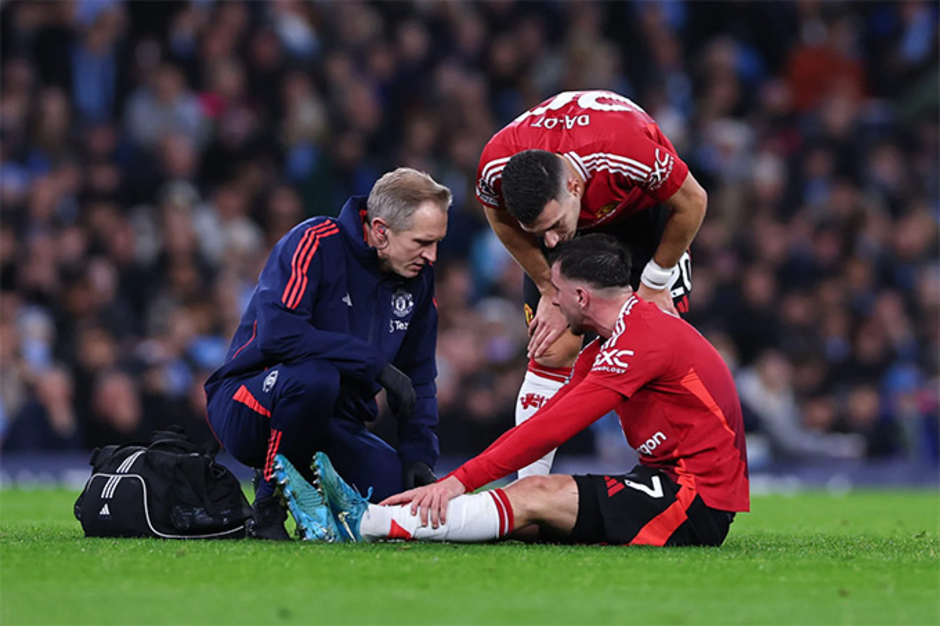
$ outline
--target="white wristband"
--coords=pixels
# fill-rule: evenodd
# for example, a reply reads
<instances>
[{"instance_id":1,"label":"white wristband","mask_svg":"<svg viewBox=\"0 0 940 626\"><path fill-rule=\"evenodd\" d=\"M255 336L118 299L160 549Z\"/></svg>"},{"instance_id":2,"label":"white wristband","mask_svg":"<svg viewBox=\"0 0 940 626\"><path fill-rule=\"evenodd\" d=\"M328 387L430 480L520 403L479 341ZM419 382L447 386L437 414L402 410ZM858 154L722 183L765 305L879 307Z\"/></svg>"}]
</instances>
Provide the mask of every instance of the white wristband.
<instances>
[{"instance_id":1,"label":"white wristband","mask_svg":"<svg viewBox=\"0 0 940 626\"><path fill-rule=\"evenodd\" d=\"M645 267L641 276L641 282L651 289L657 291L665 289L672 283L674 274L678 271L678 267L664 268L657 264L654 260L650 260Z\"/></svg>"}]
</instances>

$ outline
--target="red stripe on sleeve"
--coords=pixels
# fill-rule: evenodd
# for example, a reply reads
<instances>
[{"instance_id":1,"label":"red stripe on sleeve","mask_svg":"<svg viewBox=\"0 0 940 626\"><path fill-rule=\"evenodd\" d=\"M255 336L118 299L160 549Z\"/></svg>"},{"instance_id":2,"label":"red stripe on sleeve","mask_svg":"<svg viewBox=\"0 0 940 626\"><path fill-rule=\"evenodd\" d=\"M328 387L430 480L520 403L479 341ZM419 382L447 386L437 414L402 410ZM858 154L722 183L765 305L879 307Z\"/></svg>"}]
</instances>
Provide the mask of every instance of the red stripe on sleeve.
<instances>
[{"instance_id":1,"label":"red stripe on sleeve","mask_svg":"<svg viewBox=\"0 0 940 626\"><path fill-rule=\"evenodd\" d=\"M322 239L337 233L338 229L335 228L322 231L317 233L313 244L301 259L300 278L298 282L295 286L294 292L287 303L288 308L296 308L304 294L308 283L308 271L310 263Z\"/></svg>"},{"instance_id":2,"label":"red stripe on sleeve","mask_svg":"<svg viewBox=\"0 0 940 626\"><path fill-rule=\"evenodd\" d=\"M298 279L299 271L299 260L307 246L311 244L314 236L313 232L316 227L311 227L305 231L303 236L297 246L291 261L291 275L285 287L282 297L282 302L287 302L289 293L293 290L294 286Z\"/></svg>"},{"instance_id":3,"label":"red stripe on sleeve","mask_svg":"<svg viewBox=\"0 0 940 626\"><path fill-rule=\"evenodd\" d=\"M301 260L305 252L314 242L318 233L336 227L332 222L326 222L307 229L298 245L292 258L291 265L292 269L290 278L282 295L282 302L287 303L289 294L296 289L296 285L301 279L300 272Z\"/></svg>"},{"instance_id":4,"label":"red stripe on sleeve","mask_svg":"<svg viewBox=\"0 0 940 626\"><path fill-rule=\"evenodd\" d=\"M301 274L299 268L295 268L296 274L296 281L291 289L291 291L283 301L288 308L295 308L298 301L297 295L298 289L302 283L306 280L306 276ZM319 240L315 235L309 246L304 250L303 255L315 253L319 245Z\"/></svg>"}]
</instances>

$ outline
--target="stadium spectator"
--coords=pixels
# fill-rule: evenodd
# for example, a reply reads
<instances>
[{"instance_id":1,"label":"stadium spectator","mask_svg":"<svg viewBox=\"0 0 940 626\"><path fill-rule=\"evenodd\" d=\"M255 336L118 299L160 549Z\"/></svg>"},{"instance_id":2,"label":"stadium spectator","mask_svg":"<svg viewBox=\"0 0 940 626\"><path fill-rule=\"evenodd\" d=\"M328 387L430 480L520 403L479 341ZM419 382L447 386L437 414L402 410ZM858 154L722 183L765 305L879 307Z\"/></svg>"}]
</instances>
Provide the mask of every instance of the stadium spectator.
<instances>
[{"instance_id":1,"label":"stadium spectator","mask_svg":"<svg viewBox=\"0 0 940 626\"><path fill-rule=\"evenodd\" d=\"M249 537L288 540L283 524L287 514L274 494L273 459L281 453L306 471L316 450L329 451L348 480L380 499L407 488L437 480L431 469L438 457L435 349L438 329L433 270L438 244L446 234L451 192L427 175L409 168L399 168L380 177L367 197L352 197L337 219L318 217L300 223L279 241L262 271L222 365L206 382L208 420L221 443L237 460L259 471ZM366 425L377 418L375 395L384 387L399 424L397 450L370 432Z\"/></svg>"},{"instance_id":2,"label":"stadium spectator","mask_svg":"<svg viewBox=\"0 0 940 626\"><path fill-rule=\"evenodd\" d=\"M93 447L101 447L120 440L131 441L145 441L153 430L160 425L151 405L145 405L142 401L140 389L137 380L126 373L116 369L102 372L95 379L92 388L88 440Z\"/></svg>"},{"instance_id":3,"label":"stadium spectator","mask_svg":"<svg viewBox=\"0 0 940 626\"><path fill-rule=\"evenodd\" d=\"M864 452L864 440L860 434L827 432L834 426L834 413L825 401L807 402L802 413L798 408L795 397L791 364L777 351L763 352L754 365L739 372L736 381L743 410L752 416L757 430L766 436L774 458L778 460L840 458L859 458Z\"/></svg>"},{"instance_id":4,"label":"stadium spectator","mask_svg":"<svg viewBox=\"0 0 940 626\"><path fill-rule=\"evenodd\" d=\"M7 452L39 452L44 451L61 452L82 449L83 441L73 401L73 384L69 371L61 366L49 366L36 380L35 398L22 408L12 421L11 427L4 437L2 451Z\"/></svg>"},{"instance_id":5,"label":"stadium spectator","mask_svg":"<svg viewBox=\"0 0 940 626\"><path fill-rule=\"evenodd\" d=\"M147 84L134 91L129 97L125 119L129 139L140 149L146 151L154 150L162 138L177 132L193 138L199 145L203 145L207 139L206 124L206 115L195 94L187 88L184 76L180 68L170 63L163 63L154 69Z\"/></svg>"}]
</instances>

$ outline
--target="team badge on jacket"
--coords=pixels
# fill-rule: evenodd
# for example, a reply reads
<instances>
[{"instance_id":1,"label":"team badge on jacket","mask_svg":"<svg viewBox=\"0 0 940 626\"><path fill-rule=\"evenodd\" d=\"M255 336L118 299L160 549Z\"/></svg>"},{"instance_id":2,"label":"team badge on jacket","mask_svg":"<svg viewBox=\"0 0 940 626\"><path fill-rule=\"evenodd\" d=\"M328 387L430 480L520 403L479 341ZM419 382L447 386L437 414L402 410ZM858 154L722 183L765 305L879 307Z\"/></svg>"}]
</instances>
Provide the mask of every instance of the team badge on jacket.
<instances>
[{"instance_id":1,"label":"team badge on jacket","mask_svg":"<svg viewBox=\"0 0 940 626\"><path fill-rule=\"evenodd\" d=\"M401 288L396 290L392 296L392 312L398 317L406 317L412 312L414 305L413 295L405 289Z\"/></svg>"},{"instance_id":2,"label":"team badge on jacket","mask_svg":"<svg viewBox=\"0 0 940 626\"><path fill-rule=\"evenodd\" d=\"M273 388L277 380L278 376L278 370L273 370L264 379L262 388L264 393L269 393Z\"/></svg>"}]
</instances>

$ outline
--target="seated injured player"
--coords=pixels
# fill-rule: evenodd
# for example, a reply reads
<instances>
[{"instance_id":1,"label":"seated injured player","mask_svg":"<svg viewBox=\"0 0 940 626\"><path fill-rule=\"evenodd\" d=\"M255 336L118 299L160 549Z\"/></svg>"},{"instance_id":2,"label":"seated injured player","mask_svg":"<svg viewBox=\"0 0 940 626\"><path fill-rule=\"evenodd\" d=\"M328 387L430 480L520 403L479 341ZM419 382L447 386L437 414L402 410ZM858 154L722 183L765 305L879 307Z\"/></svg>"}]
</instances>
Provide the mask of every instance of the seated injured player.
<instances>
[{"instance_id":1,"label":"seated injured player","mask_svg":"<svg viewBox=\"0 0 940 626\"><path fill-rule=\"evenodd\" d=\"M276 460L276 477L305 538L329 541L379 541L387 539L464 542L482 542L537 532L542 540L600 544L674 546L723 544L736 513L749 511L748 467L740 403L731 374L715 348L688 323L637 296L630 287L630 252L610 235L594 234L575 239L558 248L551 265L554 301L575 334L594 332L599 336L582 350L570 380L533 418L509 430L483 452L436 483L391 496L378 505L370 504L335 473L326 455L319 453L314 460L320 488L311 487L283 457ZM627 442L640 453L640 463L625 475L554 475L525 477L503 488L472 493L491 482L508 476L574 436L613 409L618 414Z\"/></svg>"}]
</instances>

